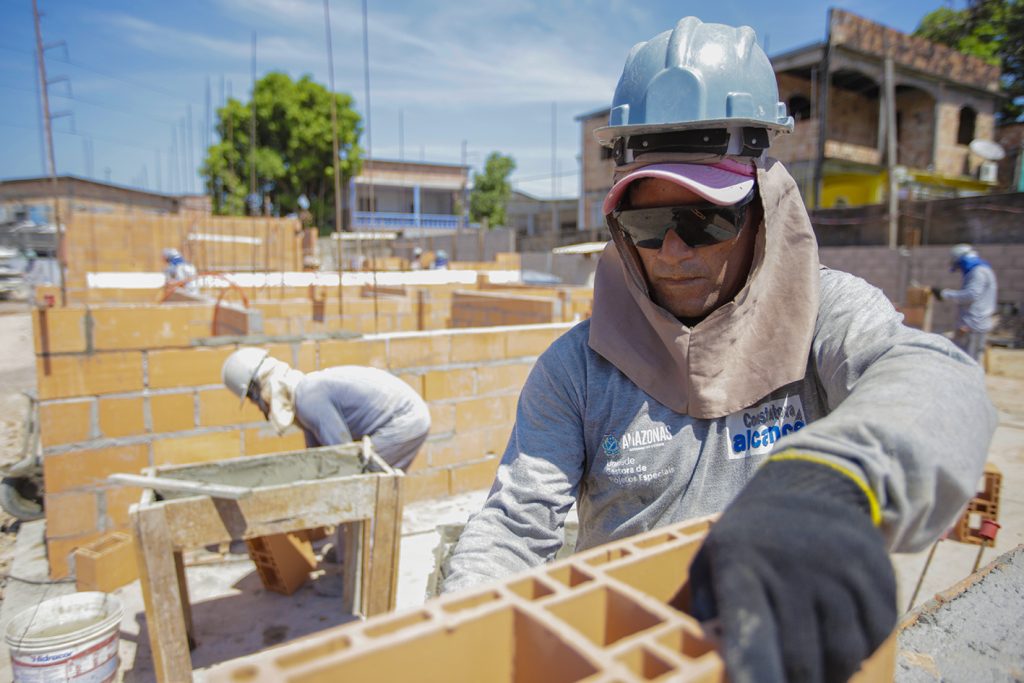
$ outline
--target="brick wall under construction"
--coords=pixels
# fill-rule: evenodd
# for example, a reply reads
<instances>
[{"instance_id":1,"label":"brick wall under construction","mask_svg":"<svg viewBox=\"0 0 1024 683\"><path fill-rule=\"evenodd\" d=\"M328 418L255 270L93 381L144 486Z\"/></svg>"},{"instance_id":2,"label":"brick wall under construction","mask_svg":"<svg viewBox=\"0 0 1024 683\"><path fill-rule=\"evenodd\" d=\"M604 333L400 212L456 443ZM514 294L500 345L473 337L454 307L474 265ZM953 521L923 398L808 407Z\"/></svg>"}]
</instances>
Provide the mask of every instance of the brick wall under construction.
<instances>
[{"instance_id":1,"label":"brick wall under construction","mask_svg":"<svg viewBox=\"0 0 1024 683\"><path fill-rule=\"evenodd\" d=\"M304 440L297 429L278 437L255 408L243 405L221 384L220 367L237 345L192 346L192 339L207 335L203 306L174 305L158 307L55 308L34 310L40 424L46 492L47 540L52 576L67 576L69 553L108 532L127 528L128 506L139 499L140 489L110 485L105 478L115 472L137 473L150 466L209 461L303 448ZM409 502L489 487L510 431L518 393L538 354L572 325L568 323L503 328L398 332L347 339L305 339L298 337L258 345L304 372L348 363L388 369L415 388L429 404L433 423L430 437L407 475L405 490Z\"/></svg>"}]
</instances>

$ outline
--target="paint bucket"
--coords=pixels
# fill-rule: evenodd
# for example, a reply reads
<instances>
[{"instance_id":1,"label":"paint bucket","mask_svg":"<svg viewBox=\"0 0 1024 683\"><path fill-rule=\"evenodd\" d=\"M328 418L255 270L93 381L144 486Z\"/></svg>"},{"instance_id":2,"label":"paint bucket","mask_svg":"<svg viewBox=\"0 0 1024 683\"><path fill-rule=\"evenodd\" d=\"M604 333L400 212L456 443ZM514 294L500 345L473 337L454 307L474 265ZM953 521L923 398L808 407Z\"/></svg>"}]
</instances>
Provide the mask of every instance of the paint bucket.
<instances>
[{"instance_id":1,"label":"paint bucket","mask_svg":"<svg viewBox=\"0 0 1024 683\"><path fill-rule=\"evenodd\" d=\"M51 599L22 611L13 618L6 629L5 640L9 646L14 683L104 683L115 680L119 666L118 650L120 625L123 612L122 604L115 596L100 592L79 592Z\"/></svg>"}]
</instances>

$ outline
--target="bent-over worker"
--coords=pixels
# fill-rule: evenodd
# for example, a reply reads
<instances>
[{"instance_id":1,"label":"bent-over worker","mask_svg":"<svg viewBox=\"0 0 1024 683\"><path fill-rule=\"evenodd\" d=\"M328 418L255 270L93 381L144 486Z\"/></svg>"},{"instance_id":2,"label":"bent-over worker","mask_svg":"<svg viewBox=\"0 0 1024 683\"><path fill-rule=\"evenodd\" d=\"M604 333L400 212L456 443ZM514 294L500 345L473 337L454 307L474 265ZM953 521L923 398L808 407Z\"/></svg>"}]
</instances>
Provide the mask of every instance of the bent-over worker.
<instances>
[{"instance_id":1,"label":"bent-over worker","mask_svg":"<svg viewBox=\"0 0 1024 683\"><path fill-rule=\"evenodd\" d=\"M307 447L340 445L369 436L376 452L391 466L405 470L409 467L427 436L430 428L430 413L422 398L407 384L393 375L377 368L347 365L306 373L294 369L286 363L272 357L263 349L244 347L231 354L222 367L223 382L236 396L253 401L280 434L294 424L303 430Z\"/></svg>"},{"instance_id":2,"label":"bent-over worker","mask_svg":"<svg viewBox=\"0 0 1024 683\"><path fill-rule=\"evenodd\" d=\"M614 181L602 210L612 237L597 266L592 317L569 330L539 357L521 392L513 431L484 508L467 523L451 559L445 593L548 562L563 544L565 515L576 502L579 518L578 551L721 510L688 571L693 613L701 621L717 618L722 630L721 647L730 681L845 681L890 633L896 622L896 582L887 551L923 549L949 528L979 480L996 420L979 367L946 339L906 327L884 293L857 277L820 266L814 233L796 183L783 165L765 155L772 138L795 127L779 98L774 72L750 27L735 28L689 18L630 51L611 106L609 125L594 133L613 152Z\"/></svg>"}]
</instances>

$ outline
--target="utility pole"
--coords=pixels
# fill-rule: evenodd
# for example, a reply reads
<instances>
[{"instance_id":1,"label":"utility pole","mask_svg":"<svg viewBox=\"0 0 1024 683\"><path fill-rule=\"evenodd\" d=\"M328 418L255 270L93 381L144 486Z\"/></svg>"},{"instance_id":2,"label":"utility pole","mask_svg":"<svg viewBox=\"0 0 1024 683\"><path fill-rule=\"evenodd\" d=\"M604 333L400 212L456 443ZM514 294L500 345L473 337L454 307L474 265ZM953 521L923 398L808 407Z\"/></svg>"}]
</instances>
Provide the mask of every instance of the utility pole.
<instances>
[{"instance_id":1,"label":"utility pole","mask_svg":"<svg viewBox=\"0 0 1024 683\"><path fill-rule=\"evenodd\" d=\"M250 210L255 215L258 209L256 205L256 177L255 154L256 130L256 104L255 100L256 74L256 57L257 35L255 31L252 34L252 52L251 61L252 83L252 93L250 105L251 110L250 125L250 138L249 142L250 150Z\"/></svg>"},{"instance_id":2,"label":"utility pole","mask_svg":"<svg viewBox=\"0 0 1024 683\"><path fill-rule=\"evenodd\" d=\"M325 27L330 95L330 103L332 134L333 162L333 174L335 217L334 236L336 240L336 251L338 278L338 310L339 316L343 316L344 311L342 278L343 268L342 221L343 214L341 200L341 176L337 122L336 102L334 77L331 26L329 8L329 0L324 0Z\"/></svg>"},{"instance_id":3,"label":"utility pole","mask_svg":"<svg viewBox=\"0 0 1024 683\"><path fill-rule=\"evenodd\" d=\"M552 101L551 112L551 137L552 143L551 154L551 235L554 239L559 233L557 195L557 103Z\"/></svg>"},{"instance_id":4,"label":"utility pole","mask_svg":"<svg viewBox=\"0 0 1024 683\"><path fill-rule=\"evenodd\" d=\"M898 185L896 177L897 151L896 110L893 60L887 49L884 68L886 113L886 136L887 158L888 192L888 244L890 249L896 249L898 240L899 213Z\"/></svg>"},{"instance_id":5,"label":"utility pole","mask_svg":"<svg viewBox=\"0 0 1024 683\"><path fill-rule=\"evenodd\" d=\"M67 269L65 250L65 234L61 222L60 211L59 188L56 174L55 157L53 142L44 51L37 0L32 2L36 43L36 52L40 90L40 96L43 118L47 155L47 169L50 177L53 194L54 220L58 238L57 253L58 261L61 277L61 301L63 307L67 305L66 273Z\"/></svg>"}]
</instances>

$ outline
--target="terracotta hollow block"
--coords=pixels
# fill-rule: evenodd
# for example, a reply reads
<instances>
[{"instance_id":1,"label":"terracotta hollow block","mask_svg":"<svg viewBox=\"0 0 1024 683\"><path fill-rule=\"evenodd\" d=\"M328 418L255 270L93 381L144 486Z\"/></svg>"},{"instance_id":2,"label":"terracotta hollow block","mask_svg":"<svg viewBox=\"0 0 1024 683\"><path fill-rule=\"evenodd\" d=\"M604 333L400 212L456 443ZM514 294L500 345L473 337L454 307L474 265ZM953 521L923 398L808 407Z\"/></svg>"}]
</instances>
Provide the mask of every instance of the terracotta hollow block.
<instances>
[{"instance_id":1,"label":"terracotta hollow block","mask_svg":"<svg viewBox=\"0 0 1024 683\"><path fill-rule=\"evenodd\" d=\"M431 468L422 471L407 475L403 483L403 496L406 503L443 498L449 496L449 472L444 469Z\"/></svg>"},{"instance_id":2,"label":"terracotta hollow block","mask_svg":"<svg viewBox=\"0 0 1024 683\"><path fill-rule=\"evenodd\" d=\"M304 532L298 532L259 537L246 541L250 557L255 564L262 583L267 590L290 595L300 588L308 579L310 572L315 568L317 563L309 540Z\"/></svg>"},{"instance_id":3,"label":"terracotta hollow block","mask_svg":"<svg viewBox=\"0 0 1024 683\"><path fill-rule=\"evenodd\" d=\"M426 367L444 364L450 362L451 344L451 335L435 335L431 334L405 337L388 338L388 364L391 369L400 369L416 367Z\"/></svg>"},{"instance_id":4,"label":"terracotta hollow block","mask_svg":"<svg viewBox=\"0 0 1024 683\"><path fill-rule=\"evenodd\" d=\"M144 399L141 395L136 397L116 398L103 398L99 400L99 423L101 435L107 438L136 435L145 433L144 413L143 411Z\"/></svg>"},{"instance_id":5,"label":"terracotta hollow block","mask_svg":"<svg viewBox=\"0 0 1024 683\"><path fill-rule=\"evenodd\" d=\"M92 591L111 592L137 579L138 573L132 539L126 532L112 532L93 542L79 548L75 552L76 584L77 591Z\"/></svg>"},{"instance_id":6,"label":"terracotta hollow block","mask_svg":"<svg viewBox=\"0 0 1024 683\"><path fill-rule=\"evenodd\" d=\"M149 399L152 422L152 429L154 433L185 431L193 429L196 425L196 421L194 413L195 397L193 390L181 393L151 395Z\"/></svg>"},{"instance_id":7,"label":"terracotta hollow block","mask_svg":"<svg viewBox=\"0 0 1024 683\"><path fill-rule=\"evenodd\" d=\"M94 404L93 400L71 402L49 403L43 403L39 405L39 418L40 440L44 448L56 445L79 442L88 440L91 436L92 409Z\"/></svg>"},{"instance_id":8,"label":"terracotta hollow block","mask_svg":"<svg viewBox=\"0 0 1024 683\"><path fill-rule=\"evenodd\" d=\"M241 438L238 429L224 432L215 432L175 438L162 438L153 442L153 461L155 466L216 461L241 456Z\"/></svg>"},{"instance_id":9,"label":"terracotta hollow block","mask_svg":"<svg viewBox=\"0 0 1024 683\"><path fill-rule=\"evenodd\" d=\"M53 538L47 537L47 557L50 568L50 579L66 578L69 574L71 569L72 556L75 550L94 541L103 534L99 531L94 531L89 533L73 537L61 538Z\"/></svg>"},{"instance_id":10,"label":"terracotta hollow block","mask_svg":"<svg viewBox=\"0 0 1024 683\"><path fill-rule=\"evenodd\" d=\"M455 363L479 361L490 361L505 358L505 332L485 332L473 333L455 334L451 335L451 362Z\"/></svg>"},{"instance_id":11,"label":"terracotta hollow block","mask_svg":"<svg viewBox=\"0 0 1024 683\"><path fill-rule=\"evenodd\" d=\"M79 450L55 455L46 455L43 459L44 477L48 494L104 483L108 475L116 472L131 473L138 473L149 464L147 444L135 444L98 449Z\"/></svg>"},{"instance_id":12,"label":"terracotta hollow block","mask_svg":"<svg viewBox=\"0 0 1024 683\"><path fill-rule=\"evenodd\" d=\"M80 307L58 308L35 308L32 312L34 347L36 354L81 353L87 351L88 345L86 318L88 310ZM41 295L37 289L37 297Z\"/></svg>"},{"instance_id":13,"label":"terracotta hollow block","mask_svg":"<svg viewBox=\"0 0 1024 683\"><path fill-rule=\"evenodd\" d=\"M212 319L212 307L207 305L200 306L173 304L158 306L98 307L92 308L93 326L93 345L98 350L149 349L172 347L187 347L192 339L190 328L193 321Z\"/></svg>"},{"instance_id":14,"label":"terracotta hollow block","mask_svg":"<svg viewBox=\"0 0 1024 683\"><path fill-rule=\"evenodd\" d=\"M46 529L48 535L55 537L74 536L94 532L98 527L98 516L97 495L92 492L67 492L63 493L47 493L45 497Z\"/></svg>"},{"instance_id":15,"label":"terracotta hollow block","mask_svg":"<svg viewBox=\"0 0 1024 683\"><path fill-rule=\"evenodd\" d=\"M538 356L549 347L552 342L567 330L569 326L559 326L534 329L526 328L510 331L506 338L506 356L510 358Z\"/></svg>"},{"instance_id":16,"label":"terracotta hollow block","mask_svg":"<svg viewBox=\"0 0 1024 683\"><path fill-rule=\"evenodd\" d=\"M450 477L449 483L450 493L454 494L477 490L489 489L493 483L497 468L500 463L500 458L493 457L482 461L454 467L449 471Z\"/></svg>"},{"instance_id":17,"label":"terracotta hollow block","mask_svg":"<svg viewBox=\"0 0 1024 683\"><path fill-rule=\"evenodd\" d=\"M250 401L241 402L228 388L198 391L200 426L221 426L259 422L264 422L265 418L258 408Z\"/></svg>"},{"instance_id":18,"label":"terracotta hollow block","mask_svg":"<svg viewBox=\"0 0 1024 683\"><path fill-rule=\"evenodd\" d=\"M222 384L221 369L225 360L234 351L233 347L219 348L208 348L168 349L148 352L149 388L156 389Z\"/></svg>"},{"instance_id":19,"label":"terracotta hollow block","mask_svg":"<svg viewBox=\"0 0 1024 683\"><path fill-rule=\"evenodd\" d=\"M361 365L382 368L387 367L387 346L384 340L325 340L319 342L319 364L321 369L342 365Z\"/></svg>"},{"instance_id":20,"label":"terracotta hollow block","mask_svg":"<svg viewBox=\"0 0 1024 683\"><path fill-rule=\"evenodd\" d=\"M67 398L112 393L126 393L142 390L142 352L104 352L85 355L72 355L47 357L37 356L36 364L39 399Z\"/></svg>"},{"instance_id":21,"label":"terracotta hollow block","mask_svg":"<svg viewBox=\"0 0 1024 683\"><path fill-rule=\"evenodd\" d=\"M456 402L456 432L461 433L491 427L505 425L511 426L508 416L508 408L505 402L491 398L473 398L473 399Z\"/></svg>"},{"instance_id":22,"label":"terracotta hollow block","mask_svg":"<svg viewBox=\"0 0 1024 683\"><path fill-rule=\"evenodd\" d=\"M424 398L427 402L456 398L470 398L475 396L476 378L476 370L472 368L455 369L431 371L424 374Z\"/></svg>"}]
</instances>

